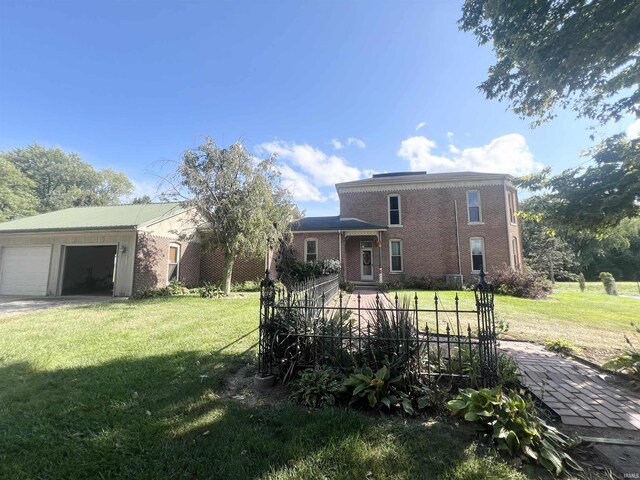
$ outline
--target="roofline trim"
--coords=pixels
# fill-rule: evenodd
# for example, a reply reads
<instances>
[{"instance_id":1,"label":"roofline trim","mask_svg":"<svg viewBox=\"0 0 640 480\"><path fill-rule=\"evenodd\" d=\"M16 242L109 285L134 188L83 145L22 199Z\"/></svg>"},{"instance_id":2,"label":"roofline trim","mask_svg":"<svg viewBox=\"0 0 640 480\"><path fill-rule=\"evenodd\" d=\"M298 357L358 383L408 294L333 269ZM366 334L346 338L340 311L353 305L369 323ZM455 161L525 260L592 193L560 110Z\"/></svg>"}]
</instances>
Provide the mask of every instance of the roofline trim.
<instances>
[{"instance_id":1,"label":"roofline trim","mask_svg":"<svg viewBox=\"0 0 640 480\"><path fill-rule=\"evenodd\" d=\"M119 232L128 232L137 231L137 227L134 225L121 225L119 226L89 227L75 227L53 228L29 229L0 230L0 235L15 234L35 234L58 233L62 233L67 232L74 233L86 231L89 232L111 230Z\"/></svg>"},{"instance_id":2,"label":"roofline trim","mask_svg":"<svg viewBox=\"0 0 640 480\"><path fill-rule=\"evenodd\" d=\"M466 179L441 181L421 182L380 182L359 184L355 182L336 184L337 194L344 193L377 192L388 191L427 190L435 189L458 188L463 188L487 186L512 186L512 182L506 175L501 178L479 180Z\"/></svg>"}]
</instances>

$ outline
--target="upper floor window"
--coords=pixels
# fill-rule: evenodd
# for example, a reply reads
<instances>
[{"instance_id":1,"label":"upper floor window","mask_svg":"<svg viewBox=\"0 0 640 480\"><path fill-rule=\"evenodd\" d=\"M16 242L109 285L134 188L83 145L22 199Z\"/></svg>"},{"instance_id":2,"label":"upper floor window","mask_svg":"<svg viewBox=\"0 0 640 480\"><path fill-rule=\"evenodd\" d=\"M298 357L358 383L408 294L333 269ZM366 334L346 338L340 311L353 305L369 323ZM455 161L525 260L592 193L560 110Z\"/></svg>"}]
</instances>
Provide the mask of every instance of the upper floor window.
<instances>
[{"instance_id":1,"label":"upper floor window","mask_svg":"<svg viewBox=\"0 0 640 480\"><path fill-rule=\"evenodd\" d=\"M402 272L403 267L402 248L402 241L396 239L394 240L390 240L390 271L393 273L397 273Z\"/></svg>"},{"instance_id":2,"label":"upper floor window","mask_svg":"<svg viewBox=\"0 0 640 480\"><path fill-rule=\"evenodd\" d=\"M472 267L472 273L480 273L481 270L486 272L485 261L484 243L484 239L480 237L470 238L470 244Z\"/></svg>"},{"instance_id":3,"label":"upper floor window","mask_svg":"<svg viewBox=\"0 0 640 480\"><path fill-rule=\"evenodd\" d=\"M394 225L398 226L401 225L401 212L400 195L389 195L388 200L388 204L389 210L388 216L389 226Z\"/></svg>"},{"instance_id":4,"label":"upper floor window","mask_svg":"<svg viewBox=\"0 0 640 480\"><path fill-rule=\"evenodd\" d=\"M318 257L318 250L317 239L313 238L309 238L305 240L305 262L313 262L317 261Z\"/></svg>"},{"instance_id":5,"label":"upper floor window","mask_svg":"<svg viewBox=\"0 0 640 480\"><path fill-rule=\"evenodd\" d=\"M170 282L173 280L179 280L180 246L179 244L169 244L168 261L168 274L167 281Z\"/></svg>"},{"instance_id":6,"label":"upper floor window","mask_svg":"<svg viewBox=\"0 0 640 480\"><path fill-rule=\"evenodd\" d=\"M479 191L467 191L468 217L469 223L478 223L482 222L482 216L480 199L480 195Z\"/></svg>"},{"instance_id":7,"label":"upper floor window","mask_svg":"<svg viewBox=\"0 0 640 480\"><path fill-rule=\"evenodd\" d=\"M513 237L512 242L513 267L516 269L519 269L519 263L518 246L518 242L516 237Z\"/></svg>"},{"instance_id":8,"label":"upper floor window","mask_svg":"<svg viewBox=\"0 0 640 480\"><path fill-rule=\"evenodd\" d=\"M508 201L510 220L511 223L514 224L516 223L516 217L515 212L516 214L515 205L515 196L513 192L508 192Z\"/></svg>"}]
</instances>

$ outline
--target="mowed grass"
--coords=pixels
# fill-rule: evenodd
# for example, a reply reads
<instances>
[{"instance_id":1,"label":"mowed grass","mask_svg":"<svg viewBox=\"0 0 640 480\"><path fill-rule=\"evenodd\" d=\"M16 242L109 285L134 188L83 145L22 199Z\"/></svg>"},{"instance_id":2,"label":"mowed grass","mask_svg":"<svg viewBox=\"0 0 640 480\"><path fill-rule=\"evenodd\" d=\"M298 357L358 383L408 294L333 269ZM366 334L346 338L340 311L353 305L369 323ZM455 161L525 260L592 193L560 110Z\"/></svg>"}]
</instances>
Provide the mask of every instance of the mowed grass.
<instances>
[{"instance_id":1,"label":"mowed grass","mask_svg":"<svg viewBox=\"0 0 640 480\"><path fill-rule=\"evenodd\" d=\"M404 424L400 418L384 419L338 408L312 412L284 401L252 407L225 394L225 385L231 374L256 359L258 296L252 293L243 298L210 300L181 298L118 302L0 319L0 478L160 478L281 479L300 478L389 479L434 478L469 479L524 478L523 474L475 445L473 431L442 422Z\"/></svg>"},{"instance_id":2,"label":"mowed grass","mask_svg":"<svg viewBox=\"0 0 640 480\"><path fill-rule=\"evenodd\" d=\"M495 295L495 309L496 319L508 323L508 330L502 338L507 339L529 340L542 343L549 339L566 339L579 349L579 354L597 363L602 363L627 348L624 336L632 333L631 321L640 324L640 298L628 298L606 295L601 283L588 281L586 292L581 292L577 283L557 283L553 294L542 300L529 300L500 295ZM440 299L439 308L455 309L455 292L443 291L438 294ZM434 308L434 292L422 291L417 292L420 308ZM458 292L461 309L475 309L474 292ZM618 291L622 294L632 295L635 282L618 282ZM470 322L473 330L475 322L473 315L462 315L463 328ZM454 324L454 315L444 313L440 318ZM415 292L411 291L398 292L399 296L408 295L413 299Z\"/></svg>"}]
</instances>

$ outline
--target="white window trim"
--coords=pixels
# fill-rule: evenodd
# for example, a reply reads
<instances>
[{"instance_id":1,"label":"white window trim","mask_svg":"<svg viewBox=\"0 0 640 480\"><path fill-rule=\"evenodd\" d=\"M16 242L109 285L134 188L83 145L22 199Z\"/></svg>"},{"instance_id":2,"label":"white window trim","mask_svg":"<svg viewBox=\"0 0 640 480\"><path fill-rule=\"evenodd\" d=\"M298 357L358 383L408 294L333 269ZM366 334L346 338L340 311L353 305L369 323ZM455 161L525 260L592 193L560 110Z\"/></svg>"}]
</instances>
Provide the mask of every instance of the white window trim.
<instances>
[{"instance_id":1,"label":"white window trim","mask_svg":"<svg viewBox=\"0 0 640 480\"><path fill-rule=\"evenodd\" d=\"M388 223L388 227L393 228L402 227L402 211L401 198L400 194L389 194L387 197L387 205ZM398 203L399 223L397 224L391 224L391 215L390 201L391 197L398 197Z\"/></svg>"},{"instance_id":2,"label":"white window trim","mask_svg":"<svg viewBox=\"0 0 640 480\"><path fill-rule=\"evenodd\" d=\"M516 225L518 222L518 216L515 214L519 211L516 208L516 193L509 191L507 193L507 202L509 205L509 222L511 222L511 225Z\"/></svg>"},{"instance_id":3,"label":"white window trim","mask_svg":"<svg viewBox=\"0 0 640 480\"><path fill-rule=\"evenodd\" d=\"M472 244L473 240L480 240L482 243L482 269L486 274L486 259L485 246L485 242L483 237L471 237L469 240L470 251L471 269L471 274L479 274L481 270L473 270L473 251Z\"/></svg>"},{"instance_id":4,"label":"white window trim","mask_svg":"<svg viewBox=\"0 0 640 480\"><path fill-rule=\"evenodd\" d=\"M481 194L479 190L468 190L466 193L467 206L467 210L468 224L471 225L484 225L484 219L483 215L482 208ZM469 194L471 193L477 193L479 217L479 221L471 221L470 216L470 207Z\"/></svg>"},{"instance_id":5,"label":"white window trim","mask_svg":"<svg viewBox=\"0 0 640 480\"><path fill-rule=\"evenodd\" d=\"M177 247L176 280L180 282L180 274L181 252L181 245L178 243L170 243L168 248L167 269L167 278L166 280L168 285L170 283L169 274L170 270L169 268L171 264L170 257L170 252L172 247Z\"/></svg>"},{"instance_id":6,"label":"white window trim","mask_svg":"<svg viewBox=\"0 0 640 480\"><path fill-rule=\"evenodd\" d=\"M403 273L404 265L403 243L402 239L389 239L389 272L392 274ZM399 270L393 270L392 253L392 242L399 242L400 246L400 252L401 264L402 268Z\"/></svg>"},{"instance_id":7,"label":"white window trim","mask_svg":"<svg viewBox=\"0 0 640 480\"><path fill-rule=\"evenodd\" d=\"M305 238L304 249L304 262L308 262L307 258L308 256L308 242L313 241L315 242L316 248L315 254L316 256L316 260L314 261L318 261L319 255L319 243L316 237Z\"/></svg>"}]
</instances>

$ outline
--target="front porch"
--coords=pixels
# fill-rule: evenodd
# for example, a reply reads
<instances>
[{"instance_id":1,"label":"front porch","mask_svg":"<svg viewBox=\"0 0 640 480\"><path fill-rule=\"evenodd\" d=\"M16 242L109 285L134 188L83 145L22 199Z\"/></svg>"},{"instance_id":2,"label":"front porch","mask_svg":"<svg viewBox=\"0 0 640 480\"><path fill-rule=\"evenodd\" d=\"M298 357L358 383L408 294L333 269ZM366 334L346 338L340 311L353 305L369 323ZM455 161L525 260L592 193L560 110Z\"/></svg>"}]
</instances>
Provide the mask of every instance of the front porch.
<instances>
[{"instance_id":1,"label":"front porch","mask_svg":"<svg viewBox=\"0 0 640 480\"><path fill-rule=\"evenodd\" d=\"M383 270L384 262L381 239L382 235L382 231L370 231L366 232L360 231L351 232L347 231L343 233L344 237L344 253L342 261L343 275L345 280L359 286L374 286L383 281Z\"/></svg>"}]
</instances>

